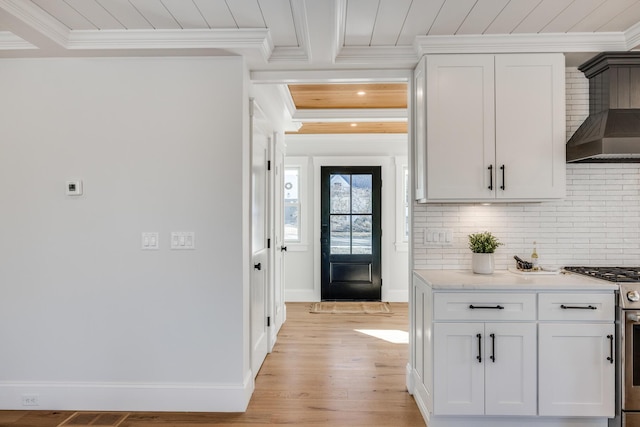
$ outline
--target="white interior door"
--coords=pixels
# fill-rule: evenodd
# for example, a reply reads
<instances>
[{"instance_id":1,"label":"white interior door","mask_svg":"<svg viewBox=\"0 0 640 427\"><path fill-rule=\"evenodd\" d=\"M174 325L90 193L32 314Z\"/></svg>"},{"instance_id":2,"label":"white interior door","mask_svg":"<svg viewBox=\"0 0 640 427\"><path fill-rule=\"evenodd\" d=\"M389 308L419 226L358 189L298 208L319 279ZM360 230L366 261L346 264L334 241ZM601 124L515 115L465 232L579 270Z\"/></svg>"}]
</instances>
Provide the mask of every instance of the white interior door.
<instances>
[{"instance_id":1,"label":"white interior door","mask_svg":"<svg viewBox=\"0 0 640 427\"><path fill-rule=\"evenodd\" d=\"M275 338L280 328L286 319L286 312L284 303L285 285L285 263L287 247L284 241L284 162L285 153L283 144L280 141L276 140L274 146L274 150L272 174L274 178L273 216L274 220L274 276L273 285L274 301L273 322L271 346L275 343Z\"/></svg>"},{"instance_id":2,"label":"white interior door","mask_svg":"<svg viewBox=\"0 0 640 427\"><path fill-rule=\"evenodd\" d=\"M252 179L251 186L252 208L252 254L253 272L251 277L250 304L251 366L254 377L256 376L266 356L268 349L268 339L267 311L270 267L269 250L267 243L268 237L269 219L268 174L267 166L269 159L269 149L270 137L260 117L256 117L257 108L252 104L251 144L252 156Z\"/></svg>"}]
</instances>

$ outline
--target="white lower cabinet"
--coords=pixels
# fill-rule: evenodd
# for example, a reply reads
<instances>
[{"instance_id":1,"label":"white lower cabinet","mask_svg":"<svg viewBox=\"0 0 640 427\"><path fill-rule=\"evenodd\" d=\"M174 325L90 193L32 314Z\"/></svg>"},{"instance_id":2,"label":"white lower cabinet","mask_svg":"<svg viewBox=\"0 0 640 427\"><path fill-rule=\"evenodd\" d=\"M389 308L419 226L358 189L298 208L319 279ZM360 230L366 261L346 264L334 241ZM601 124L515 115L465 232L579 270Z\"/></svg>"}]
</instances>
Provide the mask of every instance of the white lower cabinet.
<instances>
[{"instance_id":1,"label":"white lower cabinet","mask_svg":"<svg viewBox=\"0 0 640 427\"><path fill-rule=\"evenodd\" d=\"M615 410L615 333L615 292L611 290L549 290L548 286L544 289L482 289L434 290L432 285L415 274L412 295L414 303L411 322L413 344L408 381L408 385L429 427L606 427ZM460 278L452 273L456 282Z\"/></svg>"},{"instance_id":2,"label":"white lower cabinet","mask_svg":"<svg viewBox=\"0 0 640 427\"><path fill-rule=\"evenodd\" d=\"M615 394L614 381L615 367L613 349L614 325L610 323L606 324L549 323L539 325L539 414L543 416L597 416L614 417L614 398Z\"/></svg>"},{"instance_id":3,"label":"white lower cabinet","mask_svg":"<svg viewBox=\"0 0 640 427\"><path fill-rule=\"evenodd\" d=\"M434 328L434 415L536 415L536 323L441 323L435 322Z\"/></svg>"}]
</instances>

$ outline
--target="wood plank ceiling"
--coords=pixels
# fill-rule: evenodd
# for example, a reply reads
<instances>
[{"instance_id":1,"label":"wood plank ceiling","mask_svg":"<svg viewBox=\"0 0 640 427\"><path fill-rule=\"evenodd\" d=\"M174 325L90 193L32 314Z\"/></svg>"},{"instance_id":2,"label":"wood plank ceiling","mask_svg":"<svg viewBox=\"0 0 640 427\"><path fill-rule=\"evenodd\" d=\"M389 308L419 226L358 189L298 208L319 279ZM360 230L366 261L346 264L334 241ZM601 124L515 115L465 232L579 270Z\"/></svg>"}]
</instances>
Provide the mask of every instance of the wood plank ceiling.
<instances>
[{"instance_id":1,"label":"wood plank ceiling","mask_svg":"<svg viewBox=\"0 0 640 427\"><path fill-rule=\"evenodd\" d=\"M407 109L407 85L403 83L383 83L381 84L309 84L289 85L288 88L297 110L356 110ZM302 127L296 132L287 132L291 134L354 134L377 133L407 133L407 121L391 121L387 120L367 121L350 120L346 118L340 121L335 120L323 122L317 121L307 121L302 123Z\"/></svg>"}]
</instances>

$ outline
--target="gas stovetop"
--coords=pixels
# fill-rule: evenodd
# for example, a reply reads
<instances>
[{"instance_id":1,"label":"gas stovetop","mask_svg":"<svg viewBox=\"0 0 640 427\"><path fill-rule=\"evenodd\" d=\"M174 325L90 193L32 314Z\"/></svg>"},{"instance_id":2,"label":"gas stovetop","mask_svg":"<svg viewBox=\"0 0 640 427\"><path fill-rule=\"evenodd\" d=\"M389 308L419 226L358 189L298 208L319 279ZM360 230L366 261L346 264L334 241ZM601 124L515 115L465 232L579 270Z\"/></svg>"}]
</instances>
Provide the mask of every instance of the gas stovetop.
<instances>
[{"instance_id":1,"label":"gas stovetop","mask_svg":"<svg viewBox=\"0 0 640 427\"><path fill-rule=\"evenodd\" d=\"M563 269L567 271L617 283L620 287L619 294L619 307L623 310L633 309L637 310L640 309L640 267L596 267L568 266Z\"/></svg>"},{"instance_id":2,"label":"gas stovetop","mask_svg":"<svg viewBox=\"0 0 640 427\"><path fill-rule=\"evenodd\" d=\"M636 282L640 282L640 267L594 267L572 266L566 266L564 270L596 278L618 283L623 282L631 283Z\"/></svg>"}]
</instances>

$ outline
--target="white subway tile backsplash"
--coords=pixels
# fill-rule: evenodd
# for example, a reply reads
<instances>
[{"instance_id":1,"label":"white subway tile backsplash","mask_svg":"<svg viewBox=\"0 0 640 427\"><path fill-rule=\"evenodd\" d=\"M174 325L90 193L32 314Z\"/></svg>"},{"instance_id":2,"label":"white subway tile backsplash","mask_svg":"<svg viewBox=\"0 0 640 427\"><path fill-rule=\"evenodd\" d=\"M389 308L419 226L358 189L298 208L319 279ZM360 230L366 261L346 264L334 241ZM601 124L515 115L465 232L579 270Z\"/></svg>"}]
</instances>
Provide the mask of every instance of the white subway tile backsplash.
<instances>
[{"instance_id":1,"label":"white subway tile backsplash","mask_svg":"<svg viewBox=\"0 0 640 427\"><path fill-rule=\"evenodd\" d=\"M607 265L640 266L640 164L636 163L567 164L567 196L565 200L535 204L520 203L483 205L477 204L414 204L414 266L418 268L441 269L470 269L471 257L467 240L468 234L489 229L505 244L496 250L496 268L503 269L514 265L513 254L528 259L536 241L541 264L551 267L570 265ZM568 68L566 76L567 113L567 140L588 116L588 81L576 68ZM423 246L423 234L426 227L453 229L453 244L445 248Z\"/></svg>"}]
</instances>

